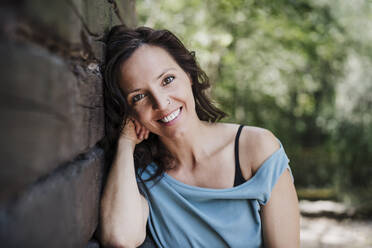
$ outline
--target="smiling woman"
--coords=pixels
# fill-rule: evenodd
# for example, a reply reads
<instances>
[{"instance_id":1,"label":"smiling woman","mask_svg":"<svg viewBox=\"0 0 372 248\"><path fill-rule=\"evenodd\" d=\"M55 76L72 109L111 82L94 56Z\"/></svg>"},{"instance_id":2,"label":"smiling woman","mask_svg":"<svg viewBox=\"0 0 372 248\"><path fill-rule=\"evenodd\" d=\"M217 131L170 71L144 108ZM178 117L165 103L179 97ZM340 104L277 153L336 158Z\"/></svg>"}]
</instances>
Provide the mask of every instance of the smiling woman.
<instances>
[{"instance_id":1,"label":"smiling woman","mask_svg":"<svg viewBox=\"0 0 372 248\"><path fill-rule=\"evenodd\" d=\"M189 127L191 123L198 119L195 109L195 104L192 91L192 84L190 78L163 48L156 46L144 44L136 50L130 58L121 65L121 75L119 84L128 103L132 110L132 116L136 120L149 132L153 133L161 137L165 136L172 137L183 135L188 131L184 129Z\"/></svg>"},{"instance_id":2,"label":"smiling woman","mask_svg":"<svg viewBox=\"0 0 372 248\"><path fill-rule=\"evenodd\" d=\"M288 159L281 144L269 131L260 128L217 122L226 115L213 105L205 91L210 87L207 75L199 68L193 52L188 51L177 37L167 30L155 30L147 28L128 29L122 26L115 26L106 37L106 57L103 65L106 118L106 150L107 161L111 166L101 203L101 240L104 245L118 247L132 247L140 245L146 236L146 225L158 247L263 247L299 247L299 217L298 204Z\"/></svg>"}]
</instances>

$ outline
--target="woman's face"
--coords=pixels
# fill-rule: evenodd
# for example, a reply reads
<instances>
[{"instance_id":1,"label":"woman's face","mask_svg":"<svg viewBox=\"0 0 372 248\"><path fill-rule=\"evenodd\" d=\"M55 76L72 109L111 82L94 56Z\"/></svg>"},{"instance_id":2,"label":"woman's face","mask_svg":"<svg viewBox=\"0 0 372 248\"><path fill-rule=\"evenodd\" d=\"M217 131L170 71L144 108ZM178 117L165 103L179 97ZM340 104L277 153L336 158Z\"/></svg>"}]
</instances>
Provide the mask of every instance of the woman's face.
<instances>
[{"instance_id":1,"label":"woman's face","mask_svg":"<svg viewBox=\"0 0 372 248\"><path fill-rule=\"evenodd\" d=\"M120 86L124 91L127 101L131 108L132 112L132 116L136 119L151 132L161 136L173 137L184 134L186 130L192 122L198 120L195 108L195 103L192 91L190 78L168 53L167 51L160 47L148 45L141 45L121 67L121 75Z\"/></svg>"}]
</instances>

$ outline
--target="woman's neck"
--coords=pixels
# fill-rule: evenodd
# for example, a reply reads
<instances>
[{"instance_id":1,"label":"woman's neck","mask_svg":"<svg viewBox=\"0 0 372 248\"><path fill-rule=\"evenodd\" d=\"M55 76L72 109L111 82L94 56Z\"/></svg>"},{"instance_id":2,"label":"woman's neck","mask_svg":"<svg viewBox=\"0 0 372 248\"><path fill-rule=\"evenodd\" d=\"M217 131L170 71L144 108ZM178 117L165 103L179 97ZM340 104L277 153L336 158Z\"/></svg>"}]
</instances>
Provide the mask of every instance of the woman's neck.
<instances>
[{"instance_id":1,"label":"woman's neck","mask_svg":"<svg viewBox=\"0 0 372 248\"><path fill-rule=\"evenodd\" d=\"M199 121L189 128L188 132L183 134L180 136L172 138L160 137L161 141L172 155L175 160L175 170L181 169L192 170L198 165L200 161L209 156L214 149L211 142L213 134L212 130L211 125L215 125L203 121Z\"/></svg>"}]
</instances>

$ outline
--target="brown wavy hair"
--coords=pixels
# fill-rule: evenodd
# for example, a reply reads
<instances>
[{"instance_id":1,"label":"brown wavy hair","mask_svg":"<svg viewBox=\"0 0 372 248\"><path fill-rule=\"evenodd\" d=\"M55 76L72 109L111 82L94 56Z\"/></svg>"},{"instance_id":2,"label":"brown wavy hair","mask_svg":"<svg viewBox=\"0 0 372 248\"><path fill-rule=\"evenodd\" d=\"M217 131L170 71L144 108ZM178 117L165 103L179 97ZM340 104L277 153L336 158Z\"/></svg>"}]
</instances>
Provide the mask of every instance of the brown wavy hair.
<instances>
[{"instance_id":1,"label":"brown wavy hair","mask_svg":"<svg viewBox=\"0 0 372 248\"><path fill-rule=\"evenodd\" d=\"M107 34L104 39L106 45L104 62L101 66L101 71L103 76L104 92L105 122L105 137L102 142L105 152L106 163L111 164L117 151L117 147L118 139L130 112L130 107L126 100L125 95L119 85L121 65L133 54L136 49L145 44L161 47L167 51L184 71L189 74L192 82L192 89L195 101L195 107L198 118L203 121L216 122L227 115L215 106L205 92L210 86L209 80L206 74L199 66L196 61L195 53L188 51L182 43L174 34L167 30L156 30L146 27L140 27L133 29L128 28L122 25L118 25L113 27ZM136 170L140 179L142 173L151 162L157 163L157 171L146 181L154 179L172 167L173 158L159 140L157 135L151 133L148 139L143 141L135 147L134 157Z\"/></svg>"}]
</instances>

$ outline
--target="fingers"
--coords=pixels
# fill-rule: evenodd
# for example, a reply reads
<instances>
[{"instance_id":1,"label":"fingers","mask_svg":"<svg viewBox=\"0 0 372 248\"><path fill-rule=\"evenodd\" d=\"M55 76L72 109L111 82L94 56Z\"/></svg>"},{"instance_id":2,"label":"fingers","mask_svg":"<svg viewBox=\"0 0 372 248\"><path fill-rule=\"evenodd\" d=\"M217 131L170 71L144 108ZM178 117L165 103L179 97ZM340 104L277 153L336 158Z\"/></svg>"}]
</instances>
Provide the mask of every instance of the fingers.
<instances>
[{"instance_id":1,"label":"fingers","mask_svg":"<svg viewBox=\"0 0 372 248\"><path fill-rule=\"evenodd\" d=\"M135 132L137 136L138 139L141 139L140 135L143 128L143 126L136 120L133 121L135 125Z\"/></svg>"},{"instance_id":2,"label":"fingers","mask_svg":"<svg viewBox=\"0 0 372 248\"><path fill-rule=\"evenodd\" d=\"M131 120L133 121L135 128L135 132L137 135L137 137L140 130L141 126L139 122L137 120L133 119Z\"/></svg>"},{"instance_id":3,"label":"fingers","mask_svg":"<svg viewBox=\"0 0 372 248\"><path fill-rule=\"evenodd\" d=\"M125 125L120 135L120 136L124 138L135 142L135 143L137 142L137 138L135 132L135 125L131 119L127 119L125 123Z\"/></svg>"},{"instance_id":4,"label":"fingers","mask_svg":"<svg viewBox=\"0 0 372 248\"><path fill-rule=\"evenodd\" d=\"M147 139L149 135L150 132L148 131L146 127L145 127L136 120L134 119L131 120L133 121L135 128L135 132L137 136L137 140L138 139L142 141L143 139Z\"/></svg>"},{"instance_id":5,"label":"fingers","mask_svg":"<svg viewBox=\"0 0 372 248\"><path fill-rule=\"evenodd\" d=\"M143 140L145 137L145 133L146 135L147 130L142 126L138 136L139 138L139 139Z\"/></svg>"},{"instance_id":6,"label":"fingers","mask_svg":"<svg viewBox=\"0 0 372 248\"><path fill-rule=\"evenodd\" d=\"M150 133L148 129L143 126L142 125L138 135L138 138L142 140L147 139L149 137L149 133Z\"/></svg>"}]
</instances>

